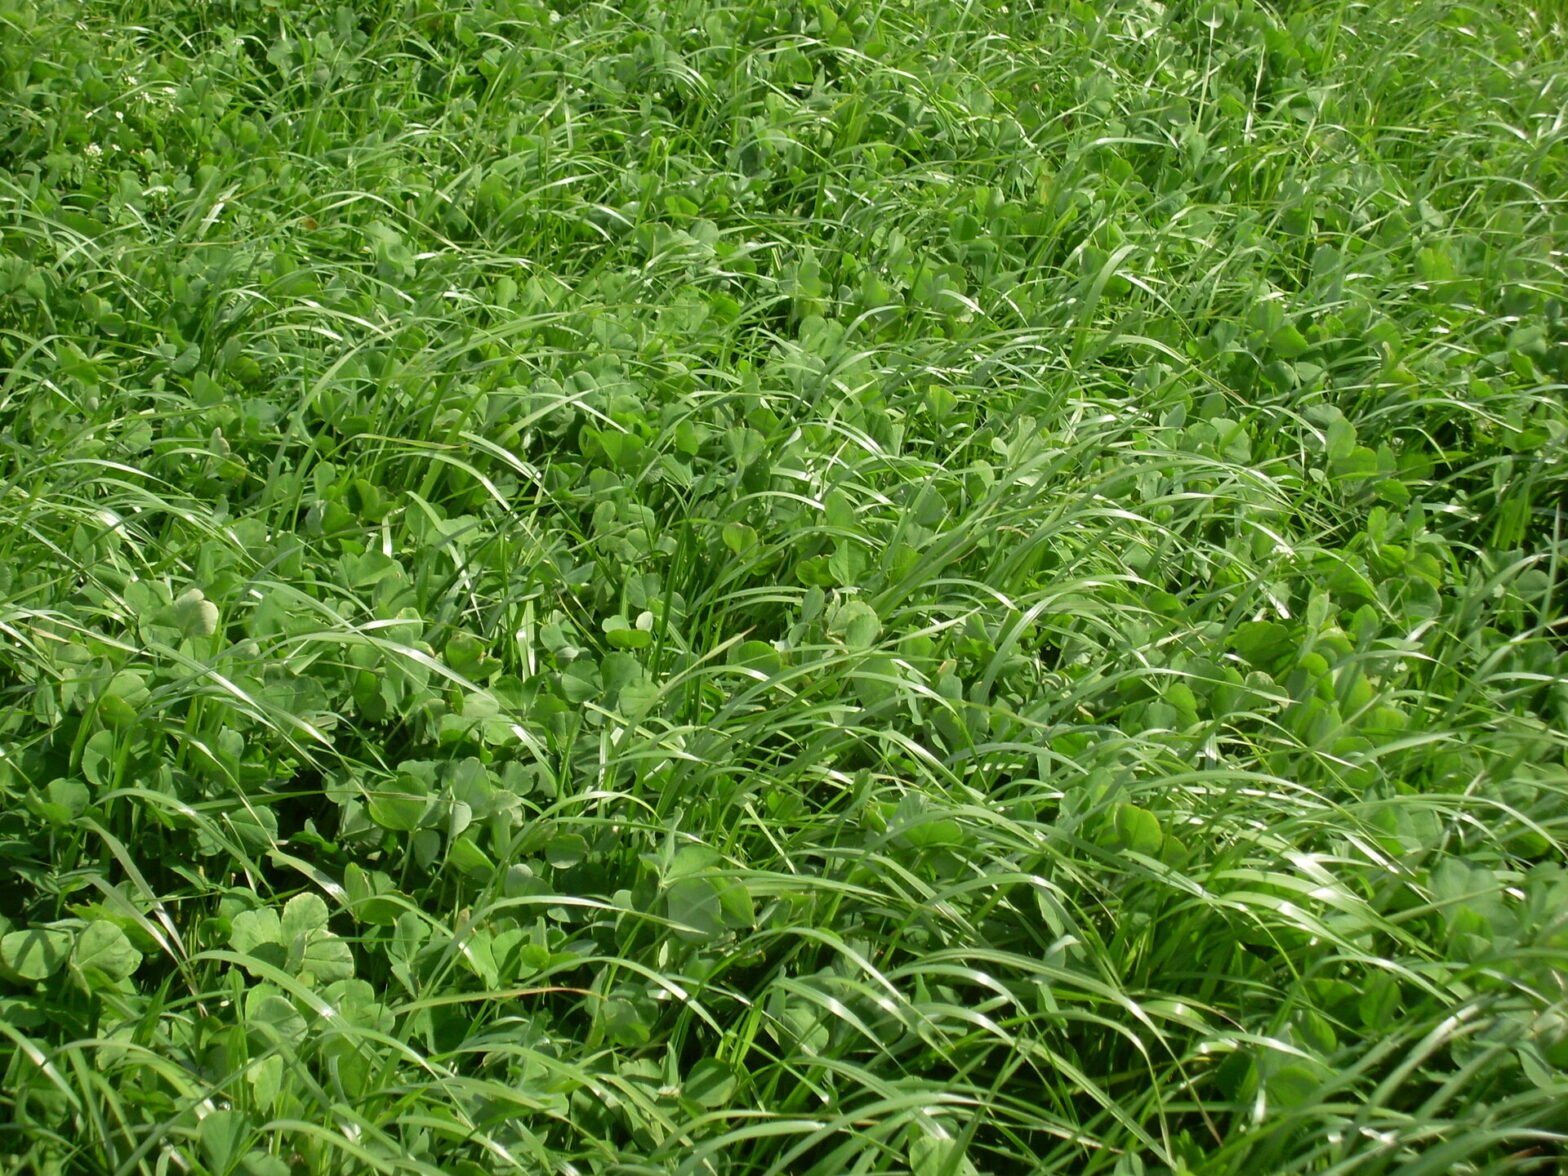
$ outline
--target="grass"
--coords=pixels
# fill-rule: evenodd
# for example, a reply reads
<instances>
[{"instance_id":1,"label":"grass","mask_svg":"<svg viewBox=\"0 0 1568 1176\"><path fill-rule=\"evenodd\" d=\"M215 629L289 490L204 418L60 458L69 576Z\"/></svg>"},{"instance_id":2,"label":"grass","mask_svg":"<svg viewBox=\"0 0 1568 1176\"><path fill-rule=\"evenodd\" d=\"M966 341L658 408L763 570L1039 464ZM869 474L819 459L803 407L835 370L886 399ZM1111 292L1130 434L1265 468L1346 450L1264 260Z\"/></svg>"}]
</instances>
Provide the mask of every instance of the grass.
<instances>
[{"instance_id":1,"label":"grass","mask_svg":"<svg viewBox=\"0 0 1568 1176\"><path fill-rule=\"evenodd\" d=\"M1562 1172L1568 1131L1568 679L1564 658L1568 169L1559 11L1447 0L1036 3L395 0L366 4L0 1L0 959L0 1171L10 1174L680 1173L684 1176Z\"/></svg>"}]
</instances>

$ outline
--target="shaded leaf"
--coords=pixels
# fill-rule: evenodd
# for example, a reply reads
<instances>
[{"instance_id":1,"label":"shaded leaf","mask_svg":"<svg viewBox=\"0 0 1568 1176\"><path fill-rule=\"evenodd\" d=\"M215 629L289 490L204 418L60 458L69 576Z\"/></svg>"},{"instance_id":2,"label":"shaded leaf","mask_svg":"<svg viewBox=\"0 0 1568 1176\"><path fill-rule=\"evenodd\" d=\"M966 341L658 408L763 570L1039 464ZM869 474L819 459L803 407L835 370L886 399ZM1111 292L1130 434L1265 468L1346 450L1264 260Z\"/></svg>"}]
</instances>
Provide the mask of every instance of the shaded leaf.
<instances>
[{"instance_id":1,"label":"shaded leaf","mask_svg":"<svg viewBox=\"0 0 1568 1176\"><path fill-rule=\"evenodd\" d=\"M77 939L72 955L72 965L83 972L93 968L114 980L125 979L135 972L142 962L142 956L119 927L106 920L96 920L88 925Z\"/></svg>"},{"instance_id":2,"label":"shaded leaf","mask_svg":"<svg viewBox=\"0 0 1568 1176\"><path fill-rule=\"evenodd\" d=\"M881 630L880 618L873 607L862 600L851 600L842 605L834 615L829 627L830 633L839 638L851 650L867 650L874 645Z\"/></svg>"},{"instance_id":3,"label":"shaded leaf","mask_svg":"<svg viewBox=\"0 0 1568 1176\"><path fill-rule=\"evenodd\" d=\"M1159 855L1164 838L1160 823L1154 814L1138 806L1128 803L1118 803L1113 810L1113 827L1120 847L1130 851L1149 856Z\"/></svg>"},{"instance_id":4,"label":"shaded leaf","mask_svg":"<svg viewBox=\"0 0 1568 1176\"><path fill-rule=\"evenodd\" d=\"M724 1105L733 1095L738 1085L738 1077L735 1070L727 1064L714 1058L701 1058L688 1072L682 1087L683 1096L701 1106L713 1108Z\"/></svg>"},{"instance_id":5,"label":"shaded leaf","mask_svg":"<svg viewBox=\"0 0 1568 1176\"><path fill-rule=\"evenodd\" d=\"M65 964L72 946L72 936L68 931L56 928L33 928L0 936L0 968L8 977L26 982L46 980Z\"/></svg>"}]
</instances>

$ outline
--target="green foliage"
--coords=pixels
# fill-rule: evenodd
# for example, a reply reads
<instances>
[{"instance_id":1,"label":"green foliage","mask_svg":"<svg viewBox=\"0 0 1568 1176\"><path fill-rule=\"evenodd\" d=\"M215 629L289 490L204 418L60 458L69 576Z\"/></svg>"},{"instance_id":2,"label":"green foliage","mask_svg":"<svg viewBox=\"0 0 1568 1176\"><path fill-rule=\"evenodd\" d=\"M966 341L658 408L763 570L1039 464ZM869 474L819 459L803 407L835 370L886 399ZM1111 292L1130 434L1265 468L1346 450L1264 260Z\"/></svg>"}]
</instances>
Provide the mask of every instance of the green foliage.
<instances>
[{"instance_id":1,"label":"green foliage","mask_svg":"<svg viewBox=\"0 0 1568 1176\"><path fill-rule=\"evenodd\" d=\"M1568 681L1563 603L1568 361L1560 5L1439 0L900 4L377 0L373 4L0 0L0 1088L0 1171L204 1176L378 1173L981 1174L1548 1173L1568 1138Z\"/></svg>"}]
</instances>

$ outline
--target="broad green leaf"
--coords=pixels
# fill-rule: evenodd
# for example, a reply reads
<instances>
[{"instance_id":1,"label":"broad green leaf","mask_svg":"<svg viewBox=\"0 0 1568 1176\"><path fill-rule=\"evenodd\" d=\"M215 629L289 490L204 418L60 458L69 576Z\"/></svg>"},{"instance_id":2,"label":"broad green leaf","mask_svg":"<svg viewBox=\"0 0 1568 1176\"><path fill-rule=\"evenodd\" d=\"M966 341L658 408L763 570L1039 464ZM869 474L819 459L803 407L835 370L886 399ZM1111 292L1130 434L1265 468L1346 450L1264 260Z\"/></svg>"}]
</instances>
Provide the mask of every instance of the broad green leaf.
<instances>
[{"instance_id":1,"label":"broad green leaf","mask_svg":"<svg viewBox=\"0 0 1568 1176\"><path fill-rule=\"evenodd\" d=\"M755 905L749 888L739 879L732 877L717 877L712 880L719 896L723 924L729 930L742 930L754 927L756 923Z\"/></svg>"},{"instance_id":2,"label":"broad green leaf","mask_svg":"<svg viewBox=\"0 0 1568 1176\"><path fill-rule=\"evenodd\" d=\"M803 997L789 994L783 995L778 1006L771 1011L786 1032L793 1037L795 1045L808 1055L819 1054L829 1046L832 1038L832 1030L819 1006Z\"/></svg>"},{"instance_id":3,"label":"broad green leaf","mask_svg":"<svg viewBox=\"0 0 1568 1176\"><path fill-rule=\"evenodd\" d=\"M633 1048L647 1044L651 1037L651 1027L633 1002L624 999L612 998L600 1004L599 1020L607 1037L616 1045Z\"/></svg>"},{"instance_id":4,"label":"broad green leaf","mask_svg":"<svg viewBox=\"0 0 1568 1176\"><path fill-rule=\"evenodd\" d=\"M1381 479L1374 485L1374 490L1382 500L1397 508L1407 507L1411 501L1412 496L1410 488L1397 479Z\"/></svg>"},{"instance_id":5,"label":"broad green leaf","mask_svg":"<svg viewBox=\"0 0 1568 1176\"><path fill-rule=\"evenodd\" d=\"M730 1100L738 1087L738 1076L733 1067L714 1058L709 1057L698 1060L687 1073L682 1086L683 1097L701 1106L711 1108L722 1106Z\"/></svg>"},{"instance_id":6,"label":"broad green leaf","mask_svg":"<svg viewBox=\"0 0 1568 1176\"><path fill-rule=\"evenodd\" d=\"M430 936L430 928L427 921L411 910L404 910L395 917L393 934L387 945L388 955L394 959L410 962L421 946Z\"/></svg>"},{"instance_id":7,"label":"broad green leaf","mask_svg":"<svg viewBox=\"0 0 1568 1176\"><path fill-rule=\"evenodd\" d=\"M284 1058L278 1054L272 1054L254 1061L246 1073L257 1107L265 1114L270 1113L282 1089L284 1073Z\"/></svg>"},{"instance_id":8,"label":"broad green leaf","mask_svg":"<svg viewBox=\"0 0 1568 1176\"><path fill-rule=\"evenodd\" d=\"M580 659L571 663L560 676L561 693L569 703L580 704L598 696L603 688L598 672L598 668L591 659Z\"/></svg>"},{"instance_id":9,"label":"broad green leaf","mask_svg":"<svg viewBox=\"0 0 1568 1176\"><path fill-rule=\"evenodd\" d=\"M858 519L852 503L848 497L842 490L834 489L824 498L824 510L825 520L828 526L839 530L858 531Z\"/></svg>"},{"instance_id":10,"label":"broad green leaf","mask_svg":"<svg viewBox=\"0 0 1568 1176\"><path fill-rule=\"evenodd\" d=\"M560 833L551 839L545 849L545 856L550 865L558 869L568 869L581 863L588 856L589 846L585 837L575 833Z\"/></svg>"},{"instance_id":11,"label":"broad green leaf","mask_svg":"<svg viewBox=\"0 0 1568 1176\"><path fill-rule=\"evenodd\" d=\"M104 689L104 698L113 697L120 699L128 707L134 710L145 705L150 695L146 671L122 670L114 674Z\"/></svg>"},{"instance_id":12,"label":"broad green leaf","mask_svg":"<svg viewBox=\"0 0 1568 1176\"><path fill-rule=\"evenodd\" d=\"M119 927L106 920L95 920L86 927L77 939L72 955L72 965L84 973L90 969L99 971L116 981L124 979L133 974L142 962L142 956Z\"/></svg>"},{"instance_id":13,"label":"broad green leaf","mask_svg":"<svg viewBox=\"0 0 1568 1176\"><path fill-rule=\"evenodd\" d=\"M295 896L285 906L279 926L280 941L287 944L299 937L326 931L329 918L329 912L325 902L318 894L306 892Z\"/></svg>"},{"instance_id":14,"label":"broad green leaf","mask_svg":"<svg viewBox=\"0 0 1568 1176\"><path fill-rule=\"evenodd\" d=\"M914 849L958 848L966 843L966 838L963 826L951 818L926 816L897 826L896 833L898 840Z\"/></svg>"},{"instance_id":15,"label":"broad green leaf","mask_svg":"<svg viewBox=\"0 0 1568 1176\"><path fill-rule=\"evenodd\" d=\"M601 664L600 670L603 687L606 693L613 695L628 684L647 680L647 674L639 659L631 653L620 651L614 651L605 655Z\"/></svg>"},{"instance_id":16,"label":"broad green leaf","mask_svg":"<svg viewBox=\"0 0 1568 1176\"><path fill-rule=\"evenodd\" d=\"M11 978L23 982L34 982L46 979L65 965L72 947L72 934L64 929L39 927L10 933L0 937L0 971Z\"/></svg>"},{"instance_id":17,"label":"broad green leaf","mask_svg":"<svg viewBox=\"0 0 1568 1176\"><path fill-rule=\"evenodd\" d=\"M459 955L462 964L475 975L486 988L494 989L500 982L500 973L494 949L494 936L490 931L480 929L473 932L464 939Z\"/></svg>"},{"instance_id":18,"label":"broad green leaf","mask_svg":"<svg viewBox=\"0 0 1568 1176\"><path fill-rule=\"evenodd\" d=\"M1350 457L1357 445L1357 432L1353 424L1342 415L1336 415L1327 425L1325 433L1326 454L1330 461L1341 461Z\"/></svg>"},{"instance_id":19,"label":"broad green leaf","mask_svg":"<svg viewBox=\"0 0 1568 1176\"><path fill-rule=\"evenodd\" d=\"M670 863L666 875L670 879L694 877L723 864L723 856L711 846L695 844L685 844L678 849Z\"/></svg>"},{"instance_id":20,"label":"broad green leaf","mask_svg":"<svg viewBox=\"0 0 1568 1176\"><path fill-rule=\"evenodd\" d=\"M1265 670L1296 649L1297 643L1291 630L1277 622L1255 621L1239 624L1230 636L1230 646L1252 665Z\"/></svg>"},{"instance_id":21,"label":"broad green leaf","mask_svg":"<svg viewBox=\"0 0 1568 1176\"><path fill-rule=\"evenodd\" d=\"M632 723L640 722L660 700L661 689L649 680L625 684L617 695L617 709L622 716Z\"/></svg>"},{"instance_id":22,"label":"broad green leaf","mask_svg":"<svg viewBox=\"0 0 1568 1176\"><path fill-rule=\"evenodd\" d=\"M263 854L278 847L279 828L277 815L272 807L252 805L223 814L222 821L232 835L233 840L245 851L256 854ZM226 848L214 844L211 850L214 854L228 852Z\"/></svg>"},{"instance_id":23,"label":"broad green leaf","mask_svg":"<svg viewBox=\"0 0 1568 1176\"><path fill-rule=\"evenodd\" d=\"M828 567L836 583L845 587L858 587L862 582L869 562L865 550L858 544L852 541L843 541L836 545L835 551L829 556Z\"/></svg>"},{"instance_id":24,"label":"broad green leaf","mask_svg":"<svg viewBox=\"0 0 1568 1176\"><path fill-rule=\"evenodd\" d=\"M389 926L395 923L400 914L407 912L412 904L396 892L391 877L379 870L366 871L352 861L344 869L343 883L349 897L349 912L359 921L381 926Z\"/></svg>"},{"instance_id":25,"label":"broad green leaf","mask_svg":"<svg viewBox=\"0 0 1568 1176\"><path fill-rule=\"evenodd\" d=\"M1309 342L1294 325L1286 324L1272 333L1269 338L1269 346L1278 355L1288 360L1297 359L1311 348Z\"/></svg>"},{"instance_id":26,"label":"broad green leaf","mask_svg":"<svg viewBox=\"0 0 1568 1176\"><path fill-rule=\"evenodd\" d=\"M191 588L177 598L165 614L167 621L188 637L209 636L216 632L219 620L219 611L216 605L206 599L201 589Z\"/></svg>"},{"instance_id":27,"label":"broad green leaf","mask_svg":"<svg viewBox=\"0 0 1568 1176\"><path fill-rule=\"evenodd\" d=\"M668 917L682 928L677 933L695 940L713 939L728 931L751 927L755 922L755 909L749 890L741 880L721 873L723 858L715 849L701 845L685 845L677 852L667 872L665 898Z\"/></svg>"},{"instance_id":28,"label":"broad green leaf","mask_svg":"<svg viewBox=\"0 0 1568 1176\"><path fill-rule=\"evenodd\" d=\"M429 806L428 787L423 781L408 773L400 773L394 780L368 792L365 811L377 826L393 832L410 832L419 828Z\"/></svg>"},{"instance_id":29,"label":"broad green leaf","mask_svg":"<svg viewBox=\"0 0 1568 1176\"><path fill-rule=\"evenodd\" d=\"M107 692L98 699L97 715L107 724L114 729L123 731L135 724L139 716L138 711L118 694Z\"/></svg>"},{"instance_id":30,"label":"broad green leaf","mask_svg":"<svg viewBox=\"0 0 1568 1176\"><path fill-rule=\"evenodd\" d=\"M1345 480L1364 479L1377 477L1382 472L1377 455L1374 451L1364 446L1354 446L1346 455L1331 459L1331 472L1336 479Z\"/></svg>"},{"instance_id":31,"label":"broad green leaf","mask_svg":"<svg viewBox=\"0 0 1568 1176\"><path fill-rule=\"evenodd\" d=\"M829 631L841 640L849 649L859 651L870 649L875 643L880 633L880 619L872 606L862 600L852 600L841 605L833 617Z\"/></svg>"},{"instance_id":32,"label":"broad green leaf","mask_svg":"<svg viewBox=\"0 0 1568 1176\"><path fill-rule=\"evenodd\" d=\"M408 842L409 851L416 866L422 871L430 871L440 856L442 843L442 835L435 828L420 828L412 833Z\"/></svg>"},{"instance_id":33,"label":"broad green leaf","mask_svg":"<svg viewBox=\"0 0 1568 1176\"><path fill-rule=\"evenodd\" d=\"M1158 852L1159 860L1172 867L1180 870L1191 860L1192 852L1181 840L1166 832Z\"/></svg>"},{"instance_id":34,"label":"broad green leaf","mask_svg":"<svg viewBox=\"0 0 1568 1176\"><path fill-rule=\"evenodd\" d=\"M1265 1087L1270 1101L1282 1108L1298 1107L1308 1103L1317 1096L1322 1084L1320 1077L1308 1066L1292 1063L1282 1066L1267 1077Z\"/></svg>"},{"instance_id":35,"label":"broad green leaf","mask_svg":"<svg viewBox=\"0 0 1568 1176\"><path fill-rule=\"evenodd\" d=\"M271 908L261 908L256 910L242 911L233 917L230 925L229 942L234 951L244 954L253 954L257 948L263 945L283 945L284 941L281 922L277 912Z\"/></svg>"},{"instance_id":36,"label":"broad green leaf","mask_svg":"<svg viewBox=\"0 0 1568 1176\"><path fill-rule=\"evenodd\" d=\"M837 581L830 567L830 557L826 555L817 555L797 561L795 568L796 578L809 587L819 589L833 587Z\"/></svg>"},{"instance_id":37,"label":"broad green leaf","mask_svg":"<svg viewBox=\"0 0 1568 1176\"><path fill-rule=\"evenodd\" d=\"M947 516L949 509L947 501L937 487L928 483L922 487L910 509L914 522L920 526L930 528L938 526Z\"/></svg>"},{"instance_id":38,"label":"broad green leaf","mask_svg":"<svg viewBox=\"0 0 1568 1176\"><path fill-rule=\"evenodd\" d=\"M274 1035L283 1042L293 1044L303 1040L309 1031L309 1025L290 1000L283 996L272 985L259 985L246 996L246 1028L255 1031L265 1041L270 1041Z\"/></svg>"},{"instance_id":39,"label":"broad green leaf","mask_svg":"<svg viewBox=\"0 0 1568 1176\"><path fill-rule=\"evenodd\" d=\"M34 792L29 798L29 807L56 827L68 826L84 813L91 803L91 793L85 784L78 780L66 778L52 781L40 792Z\"/></svg>"},{"instance_id":40,"label":"broad green leaf","mask_svg":"<svg viewBox=\"0 0 1568 1176\"><path fill-rule=\"evenodd\" d=\"M92 735L83 747L81 758L81 769L88 782L100 788L112 785L116 735L112 730L100 730Z\"/></svg>"},{"instance_id":41,"label":"broad green leaf","mask_svg":"<svg viewBox=\"0 0 1568 1176\"><path fill-rule=\"evenodd\" d=\"M725 545L737 556L744 556L759 546L759 539L755 530L750 526L737 522L726 522L721 529L721 538Z\"/></svg>"},{"instance_id":42,"label":"broad green leaf","mask_svg":"<svg viewBox=\"0 0 1568 1176\"><path fill-rule=\"evenodd\" d=\"M395 1019L384 1003L377 998L376 989L368 981L350 978L336 981L326 986L320 993L344 1019L354 1025L376 1028L389 1028Z\"/></svg>"},{"instance_id":43,"label":"broad green leaf","mask_svg":"<svg viewBox=\"0 0 1568 1176\"><path fill-rule=\"evenodd\" d=\"M444 651L446 664L454 671L472 680L481 680L491 677L501 669L501 661L491 656L485 643L475 636L465 633L459 633L449 640Z\"/></svg>"},{"instance_id":44,"label":"broad green leaf","mask_svg":"<svg viewBox=\"0 0 1568 1176\"><path fill-rule=\"evenodd\" d=\"M604 620L602 627L607 641L614 648L624 650L637 650L646 648L652 643L652 635L649 631L634 627L624 616L616 615Z\"/></svg>"},{"instance_id":45,"label":"broad green leaf","mask_svg":"<svg viewBox=\"0 0 1568 1176\"><path fill-rule=\"evenodd\" d=\"M783 669L783 660L777 649L769 642L757 640L747 640L732 648L728 654L730 664L746 667L772 677Z\"/></svg>"},{"instance_id":46,"label":"broad green leaf","mask_svg":"<svg viewBox=\"0 0 1568 1176\"><path fill-rule=\"evenodd\" d=\"M248 1116L241 1112L230 1110L214 1110L204 1114L197 1126L197 1139L208 1166L215 1172L220 1174L230 1172L246 1149L252 1130Z\"/></svg>"},{"instance_id":47,"label":"broad green leaf","mask_svg":"<svg viewBox=\"0 0 1568 1176\"><path fill-rule=\"evenodd\" d=\"M242 1156L236 1171L238 1176L293 1176L294 1170L283 1157L253 1149Z\"/></svg>"},{"instance_id":48,"label":"broad green leaf","mask_svg":"<svg viewBox=\"0 0 1568 1176\"><path fill-rule=\"evenodd\" d=\"M895 658L886 654L875 654L867 657L850 674L855 694L864 705L872 707L884 704L898 696L902 688L903 675Z\"/></svg>"},{"instance_id":49,"label":"broad green leaf","mask_svg":"<svg viewBox=\"0 0 1568 1176\"><path fill-rule=\"evenodd\" d=\"M1164 837L1160 824L1156 816L1147 810L1129 803L1119 803L1113 807L1113 827L1120 846L1129 851L1154 857L1159 854Z\"/></svg>"},{"instance_id":50,"label":"broad green leaf","mask_svg":"<svg viewBox=\"0 0 1568 1176\"><path fill-rule=\"evenodd\" d=\"M487 879L494 875L495 865L473 839L472 832L450 839L447 848L447 863L455 869L478 880Z\"/></svg>"},{"instance_id":51,"label":"broad green leaf","mask_svg":"<svg viewBox=\"0 0 1568 1176\"><path fill-rule=\"evenodd\" d=\"M948 1136L937 1136L920 1129L911 1129L909 1140L909 1176L976 1176L977 1170L967 1157L962 1141Z\"/></svg>"},{"instance_id":52,"label":"broad green leaf","mask_svg":"<svg viewBox=\"0 0 1568 1176\"><path fill-rule=\"evenodd\" d=\"M699 939L710 939L721 935L725 929L724 911L719 891L715 884L705 876L678 878L670 883L666 891L667 916L677 925L677 933Z\"/></svg>"}]
</instances>

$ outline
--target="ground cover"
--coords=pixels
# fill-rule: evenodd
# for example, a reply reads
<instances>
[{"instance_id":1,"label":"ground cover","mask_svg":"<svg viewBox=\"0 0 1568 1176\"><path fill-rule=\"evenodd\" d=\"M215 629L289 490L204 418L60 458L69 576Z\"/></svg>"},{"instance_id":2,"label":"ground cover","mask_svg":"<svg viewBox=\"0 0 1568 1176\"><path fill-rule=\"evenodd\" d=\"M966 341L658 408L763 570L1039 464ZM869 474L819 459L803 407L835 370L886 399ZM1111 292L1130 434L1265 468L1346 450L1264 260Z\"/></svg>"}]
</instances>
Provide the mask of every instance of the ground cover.
<instances>
[{"instance_id":1,"label":"ground cover","mask_svg":"<svg viewBox=\"0 0 1568 1176\"><path fill-rule=\"evenodd\" d=\"M0 0L0 1169L7 1173L1081 1174L1560 1172L1568 1121L1568 721L1564 548L1568 92L1560 11L1433 0L1042 3L480 0L335 3Z\"/></svg>"}]
</instances>

